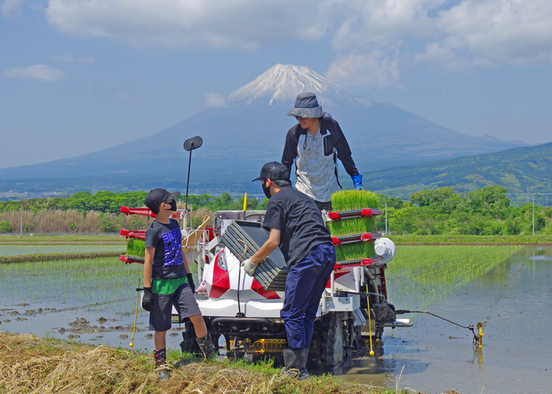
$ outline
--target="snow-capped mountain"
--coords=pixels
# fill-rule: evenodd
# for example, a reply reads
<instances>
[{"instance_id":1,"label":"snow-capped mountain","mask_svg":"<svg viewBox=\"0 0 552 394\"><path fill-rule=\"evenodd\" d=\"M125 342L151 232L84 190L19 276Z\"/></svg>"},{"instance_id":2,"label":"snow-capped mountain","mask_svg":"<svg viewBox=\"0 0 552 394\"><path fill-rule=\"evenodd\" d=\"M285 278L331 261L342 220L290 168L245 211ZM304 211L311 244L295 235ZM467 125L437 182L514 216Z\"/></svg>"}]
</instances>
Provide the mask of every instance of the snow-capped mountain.
<instances>
[{"instance_id":1,"label":"snow-capped mountain","mask_svg":"<svg viewBox=\"0 0 552 394\"><path fill-rule=\"evenodd\" d=\"M372 105L372 102L354 94L337 85L332 85L326 82L325 78L306 66L287 65L277 64L251 82L231 94L228 98L228 103L237 103L248 105L256 101L267 103L271 106L283 104L291 108L297 95L302 92L311 92L315 93L321 106L333 107L339 103L368 108Z\"/></svg>"},{"instance_id":2,"label":"snow-capped mountain","mask_svg":"<svg viewBox=\"0 0 552 394\"><path fill-rule=\"evenodd\" d=\"M472 137L452 131L387 103L377 103L358 96L339 86L330 84L323 77L307 67L277 64L255 79L231 94L223 108L208 108L154 135L111 148L73 158L0 170L0 183L8 190L29 190L34 187L47 189L52 182L46 179L67 178L67 184L78 190L103 189L131 190L159 186L169 187L185 183L188 153L182 149L182 143L188 138L198 135L203 138L203 146L194 152L191 184L200 192L243 191L253 187L250 180L257 176L260 168L266 161L280 161L287 130L297 122L285 114L293 107L297 94L307 91L315 92L324 110L339 122L349 142L358 168L361 173L438 159L499 151L519 146L497 140ZM161 135L163 141L174 141L174 146L163 147L158 144ZM167 169L169 163L173 171ZM340 174L346 175L343 169Z\"/></svg>"}]
</instances>

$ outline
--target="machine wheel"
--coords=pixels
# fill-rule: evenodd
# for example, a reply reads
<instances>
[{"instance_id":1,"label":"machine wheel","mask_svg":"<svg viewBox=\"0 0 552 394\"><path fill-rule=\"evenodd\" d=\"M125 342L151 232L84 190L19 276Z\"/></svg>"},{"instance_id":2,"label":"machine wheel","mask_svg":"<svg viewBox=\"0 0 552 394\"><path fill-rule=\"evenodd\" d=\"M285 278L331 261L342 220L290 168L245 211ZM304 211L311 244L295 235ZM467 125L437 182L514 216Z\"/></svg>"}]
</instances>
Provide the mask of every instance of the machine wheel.
<instances>
[{"instance_id":1,"label":"machine wheel","mask_svg":"<svg viewBox=\"0 0 552 394\"><path fill-rule=\"evenodd\" d=\"M350 331L346 322L351 321L352 315L350 312L338 312L336 313L329 313L322 317L322 325L321 336L319 346L319 368L325 371L330 371L348 362L352 359L352 346L353 340L350 336Z\"/></svg>"}]
</instances>

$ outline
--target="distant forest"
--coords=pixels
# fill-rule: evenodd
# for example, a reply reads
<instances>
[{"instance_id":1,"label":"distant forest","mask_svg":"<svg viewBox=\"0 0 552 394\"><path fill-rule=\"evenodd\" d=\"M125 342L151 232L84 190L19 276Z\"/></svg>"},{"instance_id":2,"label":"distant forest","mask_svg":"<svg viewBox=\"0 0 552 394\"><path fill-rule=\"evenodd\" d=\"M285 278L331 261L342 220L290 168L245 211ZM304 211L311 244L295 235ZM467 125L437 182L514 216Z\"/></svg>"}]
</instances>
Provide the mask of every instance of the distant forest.
<instances>
[{"instance_id":1,"label":"distant forest","mask_svg":"<svg viewBox=\"0 0 552 394\"><path fill-rule=\"evenodd\" d=\"M507 189L500 186L489 186L459 194L451 187L415 192L406 202L398 198L380 194L379 209L388 213L377 218L377 231L383 231L387 225L388 234L447 235L523 235L540 234L552 234L552 207L534 206L530 203L514 207L507 196ZM146 192L113 193L108 191L101 191L96 193L80 192L65 198L42 198L19 201L0 202L0 233L52 233L91 233L118 232L122 228L130 230L144 229L148 223L148 218L136 215L128 216L120 213L120 206L142 207ZM206 214L212 218L214 212L220 210L242 210L244 197L235 198L226 192L219 197L206 194L188 196L188 203L192 209L195 225L199 224ZM247 199L247 209L265 209L269 199ZM178 203L179 208L184 208L184 195Z\"/></svg>"}]
</instances>

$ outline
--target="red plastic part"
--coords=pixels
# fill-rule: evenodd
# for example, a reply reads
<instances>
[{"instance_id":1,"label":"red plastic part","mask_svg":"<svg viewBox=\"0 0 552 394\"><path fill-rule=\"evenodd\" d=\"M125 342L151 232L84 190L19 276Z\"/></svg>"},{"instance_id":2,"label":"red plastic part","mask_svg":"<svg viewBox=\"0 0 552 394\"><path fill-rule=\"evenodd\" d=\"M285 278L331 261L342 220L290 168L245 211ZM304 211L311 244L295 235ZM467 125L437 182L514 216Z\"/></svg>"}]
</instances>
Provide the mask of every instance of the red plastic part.
<instances>
[{"instance_id":1,"label":"red plastic part","mask_svg":"<svg viewBox=\"0 0 552 394\"><path fill-rule=\"evenodd\" d=\"M264 290L260 284L256 279L253 279L252 286L251 284L251 289L260 295L266 298L267 299L280 299L279 295L274 291L272 291Z\"/></svg>"},{"instance_id":2,"label":"red plastic part","mask_svg":"<svg viewBox=\"0 0 552 394\"><path fill-rule=\"evenodd\" d=\"M146 207L136 208L132 208L124 206L121 206L120 211L121 213L125 213L127 215L134 215L134 214L138 215L149 216L153 218L156 218L156 216L150 209ZM180 218L181 216L181 212L174 212L171 216L171 218Z\"/></svg>"},{"instance_id":3,"label":"red plastic part","mask_svg":"<svg viewBox=\"0 0 552 394\"><path fill-rule=\"evenodd\" d=\"M123 236L125 236L127 238L136 238L145 239L145 230L129 230L121 229L120 231L120 235Z\"/></svg>"},{"instance_id":4,"label":"red plastic part","mask_svg":"<svg viewBox=\"0 0 552 394\"><path fill-rule=\"evenodd\" d=\"M145 262L138 260L134 259L130 256L124 255L120 255L119 260L125 263L126 264L134 263L138 263L142 264Z\"/></svg>"},{"instance_id":5,"label":"red plastic part","mask_svg":"<svg viewBox=\"0 0 552 394\"><path fill-rule=\"evenodd\" d=\"M375 232L369 233L363 233L355 234L340 236L332 237L332 243L335 245L340 245L357 242L365 241L373 241L376 239L381 237L381 233Z\"/></svg>"},{"instance_id":6,"label":"red plastic part","mask_svg":"<svg viewBox=\"0 0 552 394\"><path fill-rule=\"evenodd\" d=\"M218 259L220 254L225 252L224 251L220 251L215 258L214 262L213 271L213 283L212 283L209 295L210 298L219 298L230 289L230 282L229 275L228 271L223 269L218 266Z\"/></svg>"},{"instance_id":7,"label":"red plastic part","mask_svg":"<svg viewBox=\"0 0 552 394\"><path fill-rule=\"evenodd\" d=\"M383 214L382 212L376 209L368 208L363 209L346 211L337 211L328 213L328 217L332 220L338 220L350 218L365 217L371 217Z\"/></svg>"}]
</instances>

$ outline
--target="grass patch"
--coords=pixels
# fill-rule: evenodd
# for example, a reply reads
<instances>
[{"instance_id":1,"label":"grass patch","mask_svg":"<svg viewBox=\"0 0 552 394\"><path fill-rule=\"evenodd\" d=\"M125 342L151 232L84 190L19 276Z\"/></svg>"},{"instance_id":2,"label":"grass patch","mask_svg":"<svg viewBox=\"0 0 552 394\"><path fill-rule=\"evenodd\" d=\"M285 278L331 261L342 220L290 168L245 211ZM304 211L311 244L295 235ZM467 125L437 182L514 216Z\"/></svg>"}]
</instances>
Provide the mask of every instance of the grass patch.
<instances>
[{"instance_id":1,"label":"grass patch","mask_svg":"<svg viewBox=\"0 0 552 394\"><path fill-rule=\"evenodd\" d=\"M164 382L159 382L154 367L153 357L147 353L107 347L78 344L47 338L43 339L32 335L0 334L0 393L20 393L29 392L52 393L157 393L161 394L194 393L215 394L213 393L290 394L302 393L311 394L368 394L403 393L407 392L377 388L369 385L350 383L329 375L314 377L301 382L279 375L279 371L266 364L260 366L246 365L242 362L223 362L194 360L177 369L172 369L170 379Z\"/></svg>"}]
</instances>

